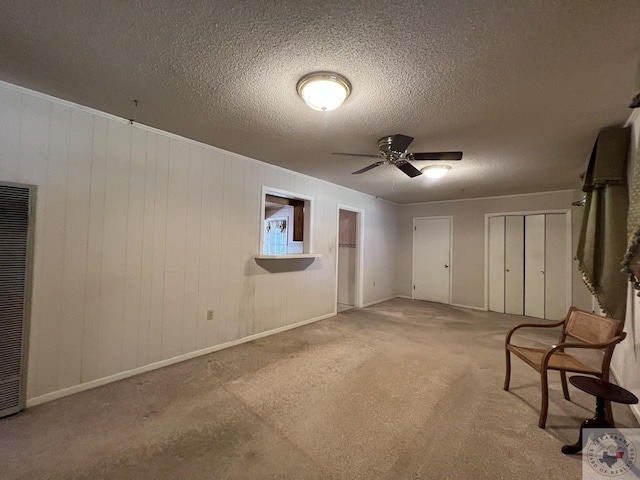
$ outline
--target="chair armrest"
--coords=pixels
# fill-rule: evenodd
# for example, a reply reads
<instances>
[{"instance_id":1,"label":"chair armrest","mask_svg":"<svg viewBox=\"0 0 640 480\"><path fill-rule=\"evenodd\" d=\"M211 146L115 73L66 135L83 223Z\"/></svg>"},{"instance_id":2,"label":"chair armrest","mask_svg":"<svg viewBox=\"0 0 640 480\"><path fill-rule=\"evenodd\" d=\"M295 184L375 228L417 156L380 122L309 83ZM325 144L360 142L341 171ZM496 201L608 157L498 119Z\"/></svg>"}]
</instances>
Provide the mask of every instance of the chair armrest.
<instances>
[{"instance_id":1,"label":"chair armrest","mask_svg":"<svg viewBox=\"0 0 640 480\"><path fill-rule=\"evenodd\" d=\"M546 352L542 359L541 364L542 368L546 368L551 357L555 353L559 351L564 352L565 348L594 349L604 349L620 342L626 338L626 334L624 331L622 334L612 338L610 342L595 344L572 343L570 342L561 343L553 346Z\"/></svg>"},{"instance_id":2,"label":"chair armrest","mask_svg":"<svg viewBox=\"0 0 640 480\"><path fill-rule=\"evenodd\" d=\"M521 324L517 325L510 330L507 335L505 339L505 346L510 344L510 340L515 331L522 328L554 328L563 325L567 319L564 319L556 323L550 324L537 324L533 323L527 324Z\"/></svg>"}]
</instances>

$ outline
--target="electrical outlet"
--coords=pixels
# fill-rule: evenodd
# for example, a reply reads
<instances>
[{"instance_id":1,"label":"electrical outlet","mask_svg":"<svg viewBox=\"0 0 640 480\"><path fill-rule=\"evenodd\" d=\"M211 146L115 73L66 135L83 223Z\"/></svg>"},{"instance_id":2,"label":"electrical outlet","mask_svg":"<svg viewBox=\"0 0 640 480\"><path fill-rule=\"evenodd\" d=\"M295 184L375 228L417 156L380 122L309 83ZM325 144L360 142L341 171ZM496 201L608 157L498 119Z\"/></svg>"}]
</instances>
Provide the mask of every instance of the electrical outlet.
<instances>
[{"instance_id":1,"label":"electrical outlet","mask_svg":"<svg viewBox=\"0 0 640 480\"><path fill-rule=\"evenodd\" d=\"M214 319L214 310L208 310L207 313L207 320L210 321Z\"/></svg>"}]
</instances>

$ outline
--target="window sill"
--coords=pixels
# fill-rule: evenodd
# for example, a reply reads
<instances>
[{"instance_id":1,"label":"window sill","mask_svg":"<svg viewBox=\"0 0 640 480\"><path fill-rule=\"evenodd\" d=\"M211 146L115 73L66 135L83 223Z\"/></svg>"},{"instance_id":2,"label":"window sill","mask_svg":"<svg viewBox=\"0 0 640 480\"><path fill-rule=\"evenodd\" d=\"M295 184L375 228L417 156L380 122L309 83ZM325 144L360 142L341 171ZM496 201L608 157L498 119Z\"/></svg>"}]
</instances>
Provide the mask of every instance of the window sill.
<instances>
[{"instance_id":1,"label":"window sill","mask_svg":"<svg viewBox=\"0 0 640 480\"><path fill-rule=\"evenodd\" d=\"M323 254L315 253L308 253L306 254L297 254L275 255L255 255L253 259L260 260L278 260L297 259L320 258Z\"/></svg>"}]
</instances>

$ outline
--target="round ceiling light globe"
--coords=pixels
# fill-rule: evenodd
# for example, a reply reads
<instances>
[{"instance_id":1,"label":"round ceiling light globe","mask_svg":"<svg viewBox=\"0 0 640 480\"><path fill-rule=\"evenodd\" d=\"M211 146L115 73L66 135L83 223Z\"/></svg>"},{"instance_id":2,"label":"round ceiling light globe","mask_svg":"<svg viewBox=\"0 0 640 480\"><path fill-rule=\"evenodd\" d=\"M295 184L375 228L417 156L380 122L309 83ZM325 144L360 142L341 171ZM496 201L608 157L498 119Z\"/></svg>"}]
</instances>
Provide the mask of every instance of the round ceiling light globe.
<instances>
[{"instance_id":1,"label":"round ceiling light globe","mask_svg":"<svg viewBox=\"0 0 640 480\"><path fill-rule=\"evenodd\" d=\"M348 80L341 75L331 72L314 72L300 79L297 86L298 93L311 108L320 111L329 111L338 108L346 99L350 94L351 90L351 86Z\"/></svg>"},{"instance_id":2,"label":"round ceiling light globe","mask_svg":"<svg viewBox=\"0 0 640 480\"><path fill-rule=\"evenodd\" d=\"M447 165L433 165L420 169L426 177L435 179L444 177L449 171L451 167Z\"/></svg>"}]
</instances>

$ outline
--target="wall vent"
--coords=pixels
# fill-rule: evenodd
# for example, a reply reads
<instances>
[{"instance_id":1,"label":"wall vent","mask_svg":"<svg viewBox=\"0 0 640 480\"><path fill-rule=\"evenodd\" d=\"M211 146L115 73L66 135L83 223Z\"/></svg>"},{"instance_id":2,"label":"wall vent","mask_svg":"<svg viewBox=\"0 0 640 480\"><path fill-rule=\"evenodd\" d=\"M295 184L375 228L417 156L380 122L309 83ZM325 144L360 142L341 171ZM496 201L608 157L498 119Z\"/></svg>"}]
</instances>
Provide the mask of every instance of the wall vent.
<instances>
[{"instance_id":1,"label":"wall vent","mask_svg":"<svg viewBox=\"0 0 640 480\"><path fill-rule=\"evenodd\" d=\"M26 388L26 356L28 333L30 278L31 220L30 210L33 187L8 184L0 184L0 417L16 413L24 408Z\"/></svg>"}]
</instances>

